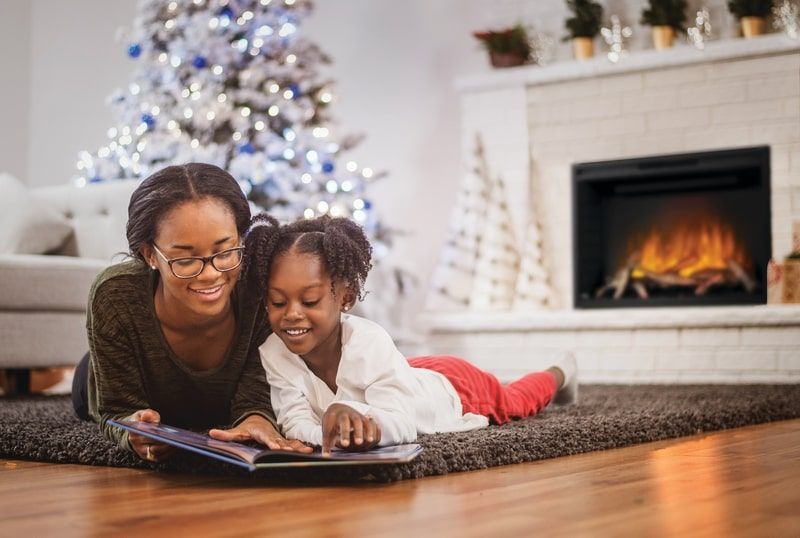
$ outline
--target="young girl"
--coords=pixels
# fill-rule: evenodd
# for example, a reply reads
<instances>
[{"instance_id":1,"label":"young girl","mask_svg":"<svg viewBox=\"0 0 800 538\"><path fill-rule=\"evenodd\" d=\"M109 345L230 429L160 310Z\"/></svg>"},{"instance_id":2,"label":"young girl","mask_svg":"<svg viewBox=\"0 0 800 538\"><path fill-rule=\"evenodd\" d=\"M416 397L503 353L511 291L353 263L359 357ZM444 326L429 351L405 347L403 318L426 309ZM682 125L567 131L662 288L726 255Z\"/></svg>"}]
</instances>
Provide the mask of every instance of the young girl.
<instances>
[{"instance_id":1,"label":"young girl","mask_svg":"<svg viewBox=\"0 0 800 538\"><path fill-rule=\"evenodd\" d=\"M346 219L322 217L281 226L271 216L256 216L247 239L248 278L266 293L267 313L273 332L259 349L271 391L272 405L285 437L320 446L325 454L334 446L349 450L365 450L375 446L412 442L419 433L466 431L536 414L555 398L560 403L570 403L578 396L575 359L568 355L547 371L533 373L504 386L492 375L459 358L445 356L405 359L384 329L372 322L346 313L363 295L363 286L371 265L371 247L360 226Z\"/></svg>"}]
</instances>

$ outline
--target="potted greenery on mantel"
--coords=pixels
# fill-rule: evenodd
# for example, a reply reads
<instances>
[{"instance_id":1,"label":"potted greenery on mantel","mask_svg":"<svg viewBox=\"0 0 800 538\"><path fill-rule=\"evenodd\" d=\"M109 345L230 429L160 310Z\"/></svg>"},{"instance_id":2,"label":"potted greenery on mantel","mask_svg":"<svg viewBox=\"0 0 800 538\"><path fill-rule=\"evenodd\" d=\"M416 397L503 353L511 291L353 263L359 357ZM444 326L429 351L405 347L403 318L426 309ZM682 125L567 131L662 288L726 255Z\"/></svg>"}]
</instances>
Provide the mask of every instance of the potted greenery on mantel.
<instances>
[{"instance_id":1,"label":"potted greenery on mantel","mask_svg":"<svg viewBox=\"0 0 800 538\"><path fill-rule=\"evenodd\" d=\"M740 22L743 35L748 39L764 33L765 21L773 8L774 0L728 0L728 9Z\"/></svg>"},{"instance_id":2,"label":"potted greenery on mantel","mask_svg":"<svg viewBox=\"0 0 800 538\"><path fill-rule=\"evenodd\" d=\"M653 38L654 45L656 49L663 49L671 47L676 31L682 32L686 17L685 13L687 6L687 0L649 0L648 5L646 5L642 11L640 23L647 25L652 26Z\"/></svg>"},{"instance_id":3,"label":"potted greenery on mantel","mask_svg":"<svg viewBox=\"0 0 800 538\"><path fill-rule=\"evenodd\" d=\"M598 3L592 0L566 0L567 7L572 14L564 23L568 33L564 40L572 39L574 57L579 60L589 58L594 55L594 48L593 39L600 31L603 12L603 7Z\"/></svg>"},{"instance_id":4,"label":"potted greenery on mantel","mask_svg":"<svg viewBox=\"0 0 800 538\"><path fill-rule=\"evenodd\" d=\"M473 32L473 36L478 39L489 53L491 65L495 67L511 67L526 64L530 58L532 47L526 30L520 23L512 27L500 30L493 30Z\"/></svg>"}]
</instances>

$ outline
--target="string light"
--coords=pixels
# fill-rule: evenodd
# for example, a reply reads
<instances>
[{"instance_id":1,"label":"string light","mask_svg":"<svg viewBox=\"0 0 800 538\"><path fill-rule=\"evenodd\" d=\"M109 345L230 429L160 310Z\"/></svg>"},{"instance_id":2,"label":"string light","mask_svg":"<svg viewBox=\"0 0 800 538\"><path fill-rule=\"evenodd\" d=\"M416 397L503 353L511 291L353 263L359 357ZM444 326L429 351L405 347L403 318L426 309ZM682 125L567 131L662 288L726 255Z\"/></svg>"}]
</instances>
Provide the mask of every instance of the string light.
<instances>
[{"instance_id":1,"label":"string light","mask_svg":"<svg viewBox=\"0 0 800 538\"><path fill-rule=\"evenodd\" d=\"M292 54L290 54L286 56L286 63L289 64L293 64L295 63L297 59L296 55Z\"/></svg>"},{"instance_id":2,"label":"string light","mask_svg":"<svg viewBox=\"0 0 800 538\"><path fill-rule=\"evenodd\" d=\"M265 127L265 123L263 121L259 120L255 122L254 127L257 131L263 131Z\"/></svg>"},{"instance_id":3,"label":"string light","mask_svg":"<svg viewBox=\"0 0 800 538\"><path fill-rule=\"evenodd\" d=\"M372 169L370 168L364 168L362 171L362 176L367 179L371 178L372 177L374 173Z\"/></svg>"},{"instance_id":4,"label":"string light","mask_svg":"<svg viewBox=\"0 0 800 538\"><path fill-rule=\"evenodd\" d=\"M320 214L324 214L328 212L329 206L329 204L325 201L320 201L317 205L317 209Z\"/></svg>"},{"instance_id":5,"label":"string light","mask_svg":"<svg viewBox=\"0 0 800 538\"><path fill-rule=\"evenodd\" d=\"M217 101L220 103L224 103L227 99L227 95L224 93L222 93L217 96Z\"/></svg>"},{"instance_id":6,"label":"string light","mask_svg":"<svg viewBox=\"0 0 800 538\"><path fill-rule=\"evenodd\" d=\"M301 176L301 181L305 184L309 184L311 183L313 179L310 173L303 173Z\"/></svg>"},{"instance_id":7,"label":"string light","mask_svg":"<svg viewBox=\"0 0 800 538\"><path fill-rule=\"evenodd\" d=\"M346 169L351 172L355 172L358 168L358 167L357 163L353 161L349 161L346 165Z\"/></svg>"},{"instance_id":8,"label":"string light","mask_svg":"<svg viewBox=\"0 0 800 538\"><path fill-rule=\"evenodd\" d=\"M303 213L305 219L310 219L314 218L315 214L314 210L311 208L306 208Z\"/></svg>"},{"instance_id":9,"label":"string light","mask_svg":"<svg viewBox=\"0 0 800 538\"><path fill-rule=\"evenodd\" d=\"M278 115L279 113L279 108L275 105L273 105L269 107L268 111L268 115L274 117Z\"/></svg>"},{"instance_id":10,"label":"string light","mask_svg":"<svg viewBox=\"0 0 800 538\"><path fill-rule=\"evenodd\" d=\"M248 107L242 107L241 111L240 112L243 117L249 117L251 113L251 109Z\"/></svg>"},{"instance_id":11,"label":"string light","mask_svg":"<svg viewBox=\"0 0 800 538\"><path fill-rule=\"evenodd\" d=\"M286 37L290 35L295 32L296 28L293 24L289 23L285 23L281 28L279 31L279 36L282 37Z\"/></svg>"}]
</instances>

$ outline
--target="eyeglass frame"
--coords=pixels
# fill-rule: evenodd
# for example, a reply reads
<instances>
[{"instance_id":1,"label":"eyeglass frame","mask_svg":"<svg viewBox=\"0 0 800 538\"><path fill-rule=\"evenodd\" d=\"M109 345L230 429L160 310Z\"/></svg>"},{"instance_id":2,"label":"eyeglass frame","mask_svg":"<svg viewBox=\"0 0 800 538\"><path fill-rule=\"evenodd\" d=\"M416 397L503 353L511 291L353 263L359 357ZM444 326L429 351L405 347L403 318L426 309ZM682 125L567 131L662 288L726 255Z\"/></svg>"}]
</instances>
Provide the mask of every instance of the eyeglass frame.
<instances>
[{"instance_id":1,"label":"eyeglass frame","mask_svg":"<svg viewBox=\"0 0 800 538\"><path fill-rule=\"evenodd\" d=\"M210 256L191 256L171 258L167 258L153 242L152 246L156 253L159 254L168 265L172 274L177 278L182 279L189 279L197 277L204 271L207 264L210 263L215 270L222 273L231 271L241 266L244 259L243 252L246 246L242 245L223 250ZM173 267L173 263L182 260L199 260L203 262L201 269L195 274L190 276L181 276L176 273ZM218 256L233 251L237 251L242 253L238 262L235 266L228 269L219 269L215 264L213 260Z\"/></svg>"}]
</instances>

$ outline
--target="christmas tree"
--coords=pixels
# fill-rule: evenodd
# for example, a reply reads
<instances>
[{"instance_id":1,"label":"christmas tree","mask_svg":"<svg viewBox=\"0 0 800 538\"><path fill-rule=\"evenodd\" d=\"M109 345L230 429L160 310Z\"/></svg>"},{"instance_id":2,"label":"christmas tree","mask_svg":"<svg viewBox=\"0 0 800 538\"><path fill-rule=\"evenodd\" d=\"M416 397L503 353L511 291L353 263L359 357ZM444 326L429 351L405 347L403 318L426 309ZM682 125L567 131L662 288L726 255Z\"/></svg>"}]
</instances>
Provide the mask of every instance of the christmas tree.
<instances>
[{"instance_id":1,"label":"christmas tree","mask_svg":"<svg viewBox=\"0 0 800 538\"><path fill-rule=\"evenodd\" d=\"M311 13L311 1L299 0L140 0L138 13L126 41L127 55L138 63L126 89L117 91L110 99L119 123L108 130L109 142L94 153L81 152L76 184L143 177L165 166L193 161L213 163L231 172L252 202L283 221L326 214L352 218L363 226L376 245L376 257L386 250L388 238L366 196L366 185L378 175L352 161L342 164L342 154L358 142L354 137L336 138L331 131L328 107L333 98L329 82L321 80L318 68L329 61L319 48L301 35L299 25Z\"/></svg>"}]
</instances>

